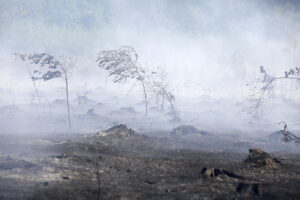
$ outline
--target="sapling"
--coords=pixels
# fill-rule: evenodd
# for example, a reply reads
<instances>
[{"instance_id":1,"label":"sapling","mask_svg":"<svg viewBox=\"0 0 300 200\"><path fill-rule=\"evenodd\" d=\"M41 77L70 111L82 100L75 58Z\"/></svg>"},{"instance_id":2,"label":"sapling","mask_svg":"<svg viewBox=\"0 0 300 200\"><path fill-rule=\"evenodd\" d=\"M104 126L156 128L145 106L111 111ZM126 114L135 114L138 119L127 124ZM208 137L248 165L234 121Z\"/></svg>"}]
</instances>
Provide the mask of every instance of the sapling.
<instances>
[{"instance_id":1,"label":"sapling","mask_svg":"<svg viewBox=\"0 0 300 200\"><path fill-rule=\"evenodd\" d=\"M118 49L112 50L100 51L96 61L99 67L109 72L109 76L113 77L113 82L123 84L130 80L137 80L140 84L142 88L144 97L145 105L145 116L147 116L148 110L148 99L146 87L146 71L144 67L140 63L138 59L139 58L137 52L132 47L128 46L123 46Z\"/></svg>"},{"instance_id":2,"label":"sapling","mask_svg":"<svg viewBox=\"0 0 300 200\"><path fill-rule=\"evenodd\" d=\"M35 82L36 81L40 80L47 81L57 78L63 78L65 83L65 90L67 106L68 120L68 124L69 130L71 127L70 106L69 99L69 75L72 68L76 65L77 59L75 59L71 57L62 57L59 59L53 56L46 53L42 53L22 54L16 53L15 55L25 62L25 61L29 62L34 69L33 70L29 70L31 77L32 81L34 84L38 97L39 97L36 87Z\"/></svg>"}]
</instances>

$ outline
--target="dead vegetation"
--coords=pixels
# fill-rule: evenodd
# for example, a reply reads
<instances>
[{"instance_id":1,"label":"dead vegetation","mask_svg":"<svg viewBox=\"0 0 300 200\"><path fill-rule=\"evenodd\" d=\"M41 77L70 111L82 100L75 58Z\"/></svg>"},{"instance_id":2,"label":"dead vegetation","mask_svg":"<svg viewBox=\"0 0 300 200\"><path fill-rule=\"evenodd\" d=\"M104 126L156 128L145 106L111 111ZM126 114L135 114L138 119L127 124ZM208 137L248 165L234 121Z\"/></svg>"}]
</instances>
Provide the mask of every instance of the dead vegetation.
<instances>
[{"instance_id":1,"label":"dead vegetation","mask_svg":"<svg viewBox=\"0 0 300 200\"><path fill-rule=\"evenodd\" d=\"M288 131L284 131L282 130L280 131L283 136L282 141L287 142L291 142L293 141L297 143L300 143L300 138Z\"/></svg>"},{"instance_id":2,"label":"dead vegetation","mask_svg":"<svg viewBox=\"0 0 300 200\"><path fill-rule=\"evenodd\" d=\"M175 128L171 131L171 135L174 136L182 136L194 134L203 135L208 135L208 132L204 131L201 131L194 127L195 126L187 125L183 125L179 126Z\"/></svg>"},{"instance_id":3,"label":"dead vegetation","mask_svg":"<svg viewBox=\"0 0 300 200\"><path fill-rule=\"evenodd\" d=\"M276 158L272 158L269 154L265 152L260 149L249 149L249 155L245 161L249 166L256 167L262 167L270 169L276 169L280 167L280 161Z\"/></svg>"},{"instance_id":4,"label":"dead vegetation","mask_svg":"<svg viewBox=\"0 0 300 200\"><path fill-rule=\"evenodd\" d=\"M202 176L208 178L208 177L213 178L219 177L220 178L221 176L226 177L240 179L245 179L241 176L237 175L234 173L224 169L214 168L209 168L203 167L200 173Z\"/></svg>"}]
</instances>

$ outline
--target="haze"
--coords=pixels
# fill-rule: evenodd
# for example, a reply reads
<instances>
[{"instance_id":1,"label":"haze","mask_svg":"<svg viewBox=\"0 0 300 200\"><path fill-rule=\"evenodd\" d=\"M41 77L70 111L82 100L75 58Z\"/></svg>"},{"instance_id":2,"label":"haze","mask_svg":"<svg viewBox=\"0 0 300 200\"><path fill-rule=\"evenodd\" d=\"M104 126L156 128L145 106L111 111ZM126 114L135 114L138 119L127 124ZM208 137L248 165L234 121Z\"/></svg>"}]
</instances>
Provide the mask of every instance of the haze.
<instances>
[{"instance_id":1,"label":"haze","mask_svg":"<svg viewBox=\"0 0 300 200\"><path fill-rule=\"evenodd\" d=\"M0 101L1 105L14 104L28 104L34 92L31 81L23 64L11 55L15 52L25 53L38 52L46 52L56 56L65 55L77 57L78 61L70 80L71 99L75 99L79 90L88 90L90 98L103 103L110 97L117 96L123 106L131 106L136 103L142 101L141 90L134 81L124 85L120 85L112 83L106 72L97 67L95 60L99 51L118 48L123 45L129 45L136 49L143 65L152 68L159 66L165 67L168 74L169 86L176 97L178 110L193 102L210 101L223 102L230 101L232 105L247 101L250 91L249 83L261 77L259 66L264 66L271 74L280 75L286 70L299 65L300 57L297 53L299 49L300 32L299 1L278 1L274 0L260 1L218 1L214 0L194 1L122 1L112 0L96 1L64 0L60 1L32 0L22 1L14 0L8 1L0 0L0 39L1 43L0 52L1 71L0 76L1 97ZM57 99L64 99L63 80L54 80L50 82L41 82L37 84L41 94L51 102ZM294 102L299 103L299 93L297 82L283 82L274 101L281 101L281 97L290 99ZM292 118L293 123L299 123L292 117L280 117L286 114L280 109L275 115L279 117L272 120L272 124ZM220 105L220 111L236 116L236 112L230 109L225 111L224 106ZM195 105L200 113L207 106ZM244 105L240 108L233 108L239 111L248 106Z\"/></svg>"}]
</instances>

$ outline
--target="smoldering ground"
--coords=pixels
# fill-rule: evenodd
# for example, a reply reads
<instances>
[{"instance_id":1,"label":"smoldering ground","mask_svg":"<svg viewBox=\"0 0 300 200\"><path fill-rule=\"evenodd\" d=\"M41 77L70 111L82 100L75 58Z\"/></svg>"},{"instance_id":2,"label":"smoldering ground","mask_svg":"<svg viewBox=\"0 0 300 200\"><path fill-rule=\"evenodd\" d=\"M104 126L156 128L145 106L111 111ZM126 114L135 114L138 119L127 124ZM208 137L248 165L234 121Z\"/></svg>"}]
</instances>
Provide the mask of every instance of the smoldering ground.
<instances>
[{"instance_id":1,"label":"smoldering ground","mask_svg":"<svg viewBox=\"0 0 300 200\"><path fill-rule=\"evenodd\" d=\"M0 64L0 198L7 199L220 199L295 199L299 198L299 143L292 141L286 144L281 131L286 123L290 132L299 137L299 81L284 79L274 85L255 114L252 109L260 93L263 74L259 71L261 65L273 77L285 76L285 72L299 66L299 5L297 1L189 1L46 1L0 1ZM146 88L148 95L148 112L145 118L145 100L139 76L122 84L113 84L113 78L95 62L100 51L119 49L123 45L133 47L137 53L139 65L153 73L159 65L166 73L164 88L172 99L173 107L167 101L163 103L150 88ZM59 59L64 56L78 59L69 75L69 102L66 98L65 79L60 77L46 81L33 79L29 70L32 65L14 57L14 53L30 55L40 53L46 53ZM267 160L262 159L263 166L255 167L244 162L248 155L248 149L260 148L271 154ZM280 161L276 168L265 167L272 159ZM71 127L68 127L68 117L67 104L69 104Z\"/></svg>"}]
</instances>

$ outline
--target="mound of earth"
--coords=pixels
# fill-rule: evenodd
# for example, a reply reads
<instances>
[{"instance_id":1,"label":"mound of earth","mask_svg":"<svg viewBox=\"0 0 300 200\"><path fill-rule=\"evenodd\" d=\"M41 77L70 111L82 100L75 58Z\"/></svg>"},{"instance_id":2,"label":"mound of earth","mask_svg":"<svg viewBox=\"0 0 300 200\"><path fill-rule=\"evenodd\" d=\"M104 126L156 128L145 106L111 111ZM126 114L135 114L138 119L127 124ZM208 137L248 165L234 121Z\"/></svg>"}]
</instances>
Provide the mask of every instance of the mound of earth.
<instances>
[{"instance_id":1,"label":"mound of earth","mask_svg":"<svg viewBox=\"0 0 300 200\"><path fill-rule=\"evenodd\" d=\"M176 124L177 124L181 122L181 119L178 117L174 117L168 121L171 123Z\"/></svg>"},{"instance_id":2,"label":"mound of earth","mask_svg":"<svg viewBox=\"0 0 300 200\"><path fill-rule=\"evenodd\" d=\"M136 111L134 107L122 107L118 110L122 112L132 113L136 113Z\"/></svg>"},{"instance_id":3,"label":"mound of earth","mask_svg":"<svg viewBox=\"0 0 300 200\"><path fill-rule=\"evenodd\" d=\"M65 104L67 102L63 99L57 99L52 102L52 103L57 105L61 104Z\"/></svg>"},{"instance_id":4,"label":"mound of earth","mask_svg":"<svg viewBox=\"0 0 300 200\"><path fill-rule=\"evenodd\" d=\"M103 136L113 135L117 136L126 137L130 137L136 135L137 135L133 129L129 128L125 125L124 124L121 124L114 126L102 132L99 132L98 135Z\"/></svg>"},{"instance_id":5,"label":"mound of earth","mask_svg":"<svg viewBox=\"0 0 300 200\"><path fill-rule=\"evenodd\" d=\"M171 133L172 136L181 136L194 134L207 135L208 135L208 132L198 130L198 129L193 126L189 125L183 125L179 126L172 130Z\"/></svg>"},{"instance_id":6,"label":"mound of earth","mask_svg":"<svg viewBox=\"0 0 300 200\"><path fill-rule=\"evenodd\" d=\"M78 96L75 100L74 98L74 102L75 102L79 105L95 104L97 103L97 102L93 100L92 100L86 96L80 96L82 95Z\"/></svg>"},{"instance_id":7,"label":"mound of earth","mask_svg":"<svg viewBox=\"0 0 300 200\"><path fill-rule=\"evenodd\" d=\"M253 167L262 167L270 169L275 169L280 167L280 163L276 158L272 158L269 154L265 152L260 149L249 149L249 155L245 161L245 163Z\"/></svg>"},{"instance_id":8,"label":"mound of earth","mask_svg":"<svg viewBox=\"0 0 300 200\"><path fill-rule=\"evenodd\" d=\"M76 116L76 119L79 121L77 122L79 127L81 126L85 126L89 127L91 126L95 126L96 122L98 125L98 127L102 127L101 126L109 123L110 121L111 120L107 117L102 115L97 114L94 109L89 109L86 113Z\"/></svg>"},{"instance_id":9,"label":"mound of earth","mask_svg":"<svg viewBox=\"0 0 300 200\"><path fill-rule=\"evenodd\" d=\"M7 105L0 108L0 113L5 114L18 114L22 112L20 108L14 105Z\"/></svg>"},{"instance_id":10,"label":"mound of earth","mask_svg":"<svg viewBox=\"0 0 300 200\"><path fill-rule=\"evenodd\" d=\"M268 140L275 142L282 141L283 136L281 132L280 131L276 131L274 132L269 135L268 136Z\"/></svg>"},{"instance_id":11,"label":"mound of earth","mask_svg":"<svg viewBox=\"0 0 300 200\"><path fill-rule=\"evenodd\" d=\"M91 119L101 117L95 113L94 110L95 109L90 109L84 114L79 116L80 118L87 119Z\"/></svg>"}]
</instances>

